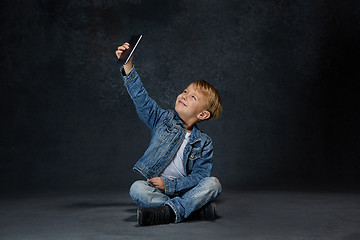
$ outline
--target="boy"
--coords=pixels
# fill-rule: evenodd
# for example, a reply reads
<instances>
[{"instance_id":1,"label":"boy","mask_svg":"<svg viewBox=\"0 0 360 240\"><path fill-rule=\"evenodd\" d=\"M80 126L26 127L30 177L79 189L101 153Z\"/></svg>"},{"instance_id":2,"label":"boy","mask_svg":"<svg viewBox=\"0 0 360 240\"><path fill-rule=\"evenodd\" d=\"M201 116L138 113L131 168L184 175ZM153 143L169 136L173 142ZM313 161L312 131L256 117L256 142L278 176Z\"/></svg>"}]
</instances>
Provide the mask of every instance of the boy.
<instances>
[{"instance_id":1,"label":"boy","mask_svg":"<svg viewBox=\"0 0 360 240\"><path fill-rule=\"evenodd\" d=\"M133 183L130 189L130 196L139 206L137 212L137 219L140 226L181 222L186 219L200 219L211 220L216 218L216 205L212 201L221 193L221 185L216 177L210 177L213 161L213 147L211 138L198 130L196 123L204 120L217 118L222 112L221 100L215 88L203 80L191 83L176 99L175 110L165 110L159 107L154 100L149 97L132 63L133 55L128 63L120 69L128 92L134 103L140 119L150 128L152 136L149 147L135 165L134 170L144 176L148 181L139 180ZM125 43L117 48L116 54L118 58L129 47L129 43Z\"/></svg>"}]
</instances>

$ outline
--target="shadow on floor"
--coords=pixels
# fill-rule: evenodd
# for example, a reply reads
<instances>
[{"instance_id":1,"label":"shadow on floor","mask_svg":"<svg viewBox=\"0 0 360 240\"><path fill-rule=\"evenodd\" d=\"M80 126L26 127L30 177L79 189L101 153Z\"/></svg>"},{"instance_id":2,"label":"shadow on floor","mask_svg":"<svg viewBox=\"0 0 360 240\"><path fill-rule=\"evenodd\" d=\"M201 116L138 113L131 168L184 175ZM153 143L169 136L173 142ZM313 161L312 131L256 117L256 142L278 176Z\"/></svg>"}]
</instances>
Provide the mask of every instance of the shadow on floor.
<instances>
[{"instance_id":1,"label":"shadow on floor","mask_svg":"<svg viewBox=\"0 0 360 240\"><path fill-rule=\"evenodd\" d=\"M137 220L137 216L136 213L137 209L136 208L133 208L125 210L125 212L133 214L133 215L130 216L122 220L125 222L135 222L136 224Z\"/></svg>"},{"instance_id":2,"label":"shadow on floor","mask_svg":"<svg viewBox=\"0 0 360 240\"><path fill-rule=\"evenodd\" d=\"M89 208L106 207L119 207L132 206L136 206L135 204L131 203L119 203L101 202L76 202L78 203L74 203L67 205L66 205L63 207L70 209L85 209Z\"/></svg>"}]
</instances>

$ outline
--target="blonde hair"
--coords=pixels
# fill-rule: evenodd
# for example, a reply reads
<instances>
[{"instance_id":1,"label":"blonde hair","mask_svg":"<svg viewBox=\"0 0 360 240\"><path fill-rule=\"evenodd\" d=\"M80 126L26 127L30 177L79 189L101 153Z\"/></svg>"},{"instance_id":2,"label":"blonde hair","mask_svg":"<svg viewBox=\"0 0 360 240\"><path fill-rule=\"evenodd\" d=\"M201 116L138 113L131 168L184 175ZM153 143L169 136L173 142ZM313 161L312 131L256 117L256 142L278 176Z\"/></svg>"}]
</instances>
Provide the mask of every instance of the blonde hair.
<instances>
[{"instance_id":1,"label":"blonde hair","mask_svg":"<svg viewBox=\"0 0 360 240\"><path fill-rule=\"evenodd\" d=\"M206 102L206 108L210 113L211 114L209 120L218 118L221 115L222 111L222 103L219 95L216 89L210 84L207 81L203 80L199 80L191 83L196 90L200 90L203 94L205 96Z\"/></svg>"}]
</instances>

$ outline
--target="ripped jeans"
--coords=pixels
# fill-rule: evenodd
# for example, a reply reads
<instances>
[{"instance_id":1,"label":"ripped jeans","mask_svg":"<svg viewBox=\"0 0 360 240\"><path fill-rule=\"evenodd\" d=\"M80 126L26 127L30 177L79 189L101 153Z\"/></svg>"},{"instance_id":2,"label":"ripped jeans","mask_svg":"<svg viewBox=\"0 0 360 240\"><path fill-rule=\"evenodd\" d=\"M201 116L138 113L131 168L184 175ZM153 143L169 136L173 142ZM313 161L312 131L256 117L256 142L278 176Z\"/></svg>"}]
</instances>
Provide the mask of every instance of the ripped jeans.
<instances>
[{"instance_id":1,"label":"ripped jeans","mask_svg":"<svg viewBox=\"0 0 360 240\"><path fill-rule=\"evenodd\" d=\"M167 205L170 206L175 213L176 217L175 223L180 222L187 218L191 213L199 209L205 205L209 202L213 200L219 195L222 190L221 184L217 178L213 177L206 177L201 180L197 185L185 193L181 195L173 197L168 196L162 191L154 187L146 181L142 180L135 181L130 188L130 194L131 198L135 201L135 203L143 207L155 207Z\"/></svg>"}]
</instances>

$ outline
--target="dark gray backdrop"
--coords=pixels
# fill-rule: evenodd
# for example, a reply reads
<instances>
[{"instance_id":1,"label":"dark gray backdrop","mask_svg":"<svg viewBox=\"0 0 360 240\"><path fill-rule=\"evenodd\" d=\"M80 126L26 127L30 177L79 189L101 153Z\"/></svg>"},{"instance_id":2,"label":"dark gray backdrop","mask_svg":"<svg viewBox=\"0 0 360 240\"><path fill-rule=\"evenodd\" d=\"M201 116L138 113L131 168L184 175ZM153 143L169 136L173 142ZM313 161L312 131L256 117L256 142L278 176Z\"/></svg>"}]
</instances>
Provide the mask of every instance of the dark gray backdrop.
<instances>
[{"instance_id":1,"label":"dark gray backdrop","mask_svg":"<svg viewBox=\"0 0 360 240\"><path fill-rule=\"evenodd\" d=\"M214 173L226 188L258 188L288 185L358 187L360 181L359 146L359 71L360 7L359 1L274 1L248 0L148 1L144 0L112 1L55 1L39 0L35 1L4 1L0 2L1 106L0 186L2 191L16 191L54 189L125 189L139 176L132 171L132 166L145 150L150 138L150 132L138 118L120 77L114 51L134 33L143 34L143 39L136 52L135 65L150 95L164 108L172 108L177 95L193 80L206 79L217 88L222 98L224 111L220 119L210 122L201 123L199 127L214 138Z\"/></svg>"}]
</instances>

